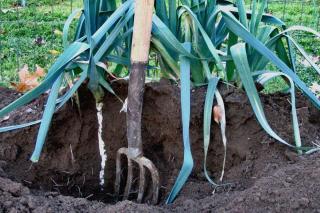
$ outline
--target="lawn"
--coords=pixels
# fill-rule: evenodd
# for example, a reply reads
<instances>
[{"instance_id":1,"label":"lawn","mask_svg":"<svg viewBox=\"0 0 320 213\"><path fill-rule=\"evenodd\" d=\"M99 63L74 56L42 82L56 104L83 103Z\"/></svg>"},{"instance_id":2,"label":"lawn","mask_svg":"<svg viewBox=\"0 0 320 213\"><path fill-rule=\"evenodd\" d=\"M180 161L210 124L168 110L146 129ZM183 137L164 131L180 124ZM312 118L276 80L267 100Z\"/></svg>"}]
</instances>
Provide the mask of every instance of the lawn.
<instances>
[{"instance_id":1,"label":"lawn","mask_svg":"<svg viewBox=\"0 0 320 213\"><path fill-rule=\"evenodd\" d=\"M76 8L81 8L82 2L81 0L68 1L54 0L47 0L43 1L31 0L28 1L28 6L24 8L17 7L14 0L1 0L0 7L0 80L0 84L8 86L10 81L17 81L17 72L24 64L28 64L31 71L35 66L37 64L47 70L53 62L57 56L56 52L61 52L62 48L62 36L57 32L62 31L64 23L71 11Z\"/></svg>"},{"instance_id":2,"label":"lawn","mask_svg":"<svg viewBox=\"0 0 320 213\"><path fill-rule=\"evenodd\" d=\"M0 85L5 86L10 86L10 82L18 81L17 72L25 63L29 65L30 70L34 70L36 64L47 70L62 50L62 37L59 32L61 32L65 21L72 10L82 7L82 0L46 0L42 1L32 0L28 0L28 6L23 8L19 6L15 0L1 0L0 5ZM286 5L282 2L276 1L270 1L268 7L268 11L285 20L288 25L292 25L301 24L319 30L320 25L319 20L319 14L320 6L314 7L313 1L307 0L306 1L292 2ZM313 56L320 55L320 41L308 35L295 35L304 48ZM312 69L298 65L298 71L303 80L310 84L314 82L320 83L320 79ZM281 88L283 84L276 80L276 84L269 88L270 90ZM297 56L298 62L304 61ZM314 4L320 5L320 2Z\"/></svg>"},{"instance_id":3,"label":"lawn","mask_svg":"<svg viewBox=\"0 0 320 213\"><path fill-rule=\"evenodd\" d=\"M285 21L288 26L297 25L301 25L305 26L310 27L318 31L320 30L320 1L308 0L303 0L301 1L287 1L286 0L287 4L283 3L285 1L270 1L268 8L268 12L273 14ZM302 80L308 83L309 85L315 82L320 83L320 78L316 71L309 67L308 63L304 59L297 55L297 71ZM313 37L307 34L296 34L293 35L310 55L315 56L320 56L320 40ZM284 83L282 79L276 79L271 87L267 88L271 91L283 88ZM318 65L320 64L318 60ZM307 64L307 67L304 65Z\"/></svg>"}]
</instances>

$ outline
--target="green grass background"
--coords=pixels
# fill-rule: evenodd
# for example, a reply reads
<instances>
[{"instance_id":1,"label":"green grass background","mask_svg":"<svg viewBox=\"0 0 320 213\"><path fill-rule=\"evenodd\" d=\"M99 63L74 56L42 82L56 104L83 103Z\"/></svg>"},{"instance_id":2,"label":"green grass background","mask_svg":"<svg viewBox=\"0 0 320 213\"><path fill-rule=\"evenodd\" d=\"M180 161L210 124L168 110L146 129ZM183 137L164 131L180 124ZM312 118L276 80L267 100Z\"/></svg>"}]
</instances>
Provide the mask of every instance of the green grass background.
<instances>
[{"instance_id":1,"label":"green grass background","mask_svg":"<svg viewBox=\"0 0 320 213\"><path fill-rule=\"evenodd\" d=\"M62 37L53 33L55 29L62 31L64 23L71 11L82 6L82 0L27 0L28 6L23 8L17 6L17 0L0 0L0 86L9 86L11 82L18 81L17 72L25 63L29 65L30 70L34 70L36 63L47 70L54 61L57 56L51 55L50 50L62 51ZM314 0L287 1L287 4L281 1L270 1L268 7L269 12L286 21L289 26L300 24L320 30L319 15L320 17L320 0ZM320 55L320 40L306 34L294 35L307 51L312 55ZM302 79L309 84L316 82L320 83L320 79L317 73L310 68L306 68L299 65L298 72ZM271 92L282 88L284 84L279 80L274 80L267 90ZM43 39L44 44L39 45L35 44L34 40L39 38ZM251 1L247 1L249 7ZM298 55L297 60L301 61ZM269 69L274 69L271 65Z\"/></svg>"}]
</instances>

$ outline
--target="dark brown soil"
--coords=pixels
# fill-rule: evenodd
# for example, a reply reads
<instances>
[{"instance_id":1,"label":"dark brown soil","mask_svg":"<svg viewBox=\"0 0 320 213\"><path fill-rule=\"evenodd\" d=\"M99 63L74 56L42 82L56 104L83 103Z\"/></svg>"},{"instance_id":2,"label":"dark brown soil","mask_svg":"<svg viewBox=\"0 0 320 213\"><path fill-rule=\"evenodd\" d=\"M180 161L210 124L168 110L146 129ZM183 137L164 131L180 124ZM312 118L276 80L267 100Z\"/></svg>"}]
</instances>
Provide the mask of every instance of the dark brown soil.
<instances>
[{"instance_id":1,"label":"dark brown soil","mask_svg":"<svg viewBox=\"0 0 320 213\"><path fill-rule=\"evenodd\" d=\"M220 86L226 104L228 148L226 170L224 182L229 184L223 187L213 188L206 180L203 174L203 139L202 132L204 99L206 88L192 90L192 118L190 132L195 165L192 176L173 205L165 205L164 201L174 183L182 163L183 155L180 114L180 95L178 86L164 81L147 85L143 115L143 135L145 155L153 161L159 169L161 178L161 200L159 205L136 204L130 201L115 202L113 191L115 175L115 153L120 148L126 146L125 113L118 113L123 106L114 96L107 94L104 101L104 127L103 138L105 142L108 156L106 172L106 186L102 192L99 185L100 157L98 148L97 121L95 103L90 93L83 87L80 91L80 111L75 104L69 103L55 115L48 138L39 163L31 165L29 159L34 147L38 126L0 134L0 209L6 212L112 212L138 211L151 212L182 211L195 212L202 211L225 212L320 212L320 155L299 156L293 151L269 138L257 123L244 92ZM293 138L291 123L291 109L288 95L277 94L272 96L263 96L263 101L269 121L278 134L292 142ZM319 111L315 109L299 94L297 108L301 125L302 140L307 144L320 143L320 118ZM38 100L10 114L10 118L0 120L0 126L7 126L14 123L22 123L40 118L45 100L45 95ZM213 123L212 140L208 160L208 170L213 177L219 177L223 155L223 149L218 127ZM0 109L20 95L8 89L0 88ZM113 86L120 97L125 100L127 90L125 83L119 83Z\"/></svg>"}]
</instances>

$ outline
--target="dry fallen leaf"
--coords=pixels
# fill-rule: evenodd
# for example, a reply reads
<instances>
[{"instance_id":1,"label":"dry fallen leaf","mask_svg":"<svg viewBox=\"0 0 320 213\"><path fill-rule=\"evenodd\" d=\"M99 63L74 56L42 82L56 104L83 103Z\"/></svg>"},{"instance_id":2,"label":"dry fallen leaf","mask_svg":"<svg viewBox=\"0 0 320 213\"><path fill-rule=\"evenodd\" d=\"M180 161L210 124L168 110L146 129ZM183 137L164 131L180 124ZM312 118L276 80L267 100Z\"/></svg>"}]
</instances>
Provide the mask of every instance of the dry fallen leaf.
<instances>
[{"instance_id":1,"label":"dry fallen leaf","mask_svg":"<svg viewBox=\"0 0 320 213\"><path fill-rule=\"evenodd\" d=\"M213 109L214 117L214 121L219 124L222 119L222 111L221 106L217 105L216 106L215 105Z\"/></svg>"},{"instance_id":2,"label":"dry fallen leaf","mask_svg":"<svg viewBox=\"0 0 320 213\"><path fill-rule=\"evenodd\" d=\"M19 80L22 82L26 81L30 74L29 71L28 65L26 63L20 70L18 74L19 76Z\"/></svg>"},{"instance_id":3,"label":"dry fallen leaf","mask_svg":"<svg viewBox=\"0 0 320 213\"><path fill-rule=\"evenodd\" d=\"M38 65L36 65L36 69L35 74L39 77L44 77L45 75L44 69Z\"/></svg>"},{"instance_id":4,"label":"dry fallen leaf","mask_svg":"<svg viewBox=\"0 0 320 213\"><path fill-rule=\"evenodd\" d=\"M38 86L39 84L39 78L43 77L45 74L44 70L40 66L36 65L36 70L34 73L30 73L29 70L28 65L24 65L22 69L20 70L18 74L19 78L19 83L11 82L11 85L19 92L20 92L24 93Z\"/></svg>"},{"instance_id":5,"label":"dry fallen leaf","mask_svg":"<svg viewBox=\"0 0 320 213\"><path fill-rule=\"evenodd\" d=\"M313 93L318 97L320 97L320 85L317 83L313 83L311 87L310 88Z\"/></svg>"}]
</instances>

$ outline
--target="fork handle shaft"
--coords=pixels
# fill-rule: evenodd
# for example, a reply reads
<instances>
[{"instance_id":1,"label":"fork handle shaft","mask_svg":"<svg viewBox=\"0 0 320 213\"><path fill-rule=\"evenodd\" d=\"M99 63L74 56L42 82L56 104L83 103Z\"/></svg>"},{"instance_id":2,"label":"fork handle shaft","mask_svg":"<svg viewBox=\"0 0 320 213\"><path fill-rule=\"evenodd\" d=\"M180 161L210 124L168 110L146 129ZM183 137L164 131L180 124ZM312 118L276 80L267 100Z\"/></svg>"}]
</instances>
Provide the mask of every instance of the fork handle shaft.
<instances>
[{"instance_id":1,"label":"fork handle shaft","mask_svg":"<svg viewBox=\"0 0 320 213\"><path fill-rule=\"evenodd\" d=\"M152 25L152 20L154 4L154 0L136 0L135 3L135 12L134 19L133 34L131 54L131 63L140 62L148 63L150 45Z\"/></svg>"},{"instance_id":2,"label":"fork handle shaft","mask_svg":"<svg viewBox=\"0 0 320 213\"><path fill-rule=\"evenodd\" d=\"M143 154L142 144L141 127L142 113L143 101L145 78L145 74L147 67L148 62L150 45L152 24L152 19L154 3L154 0L136 0L133 33L132 47L131 54L131 66L129 82L128 94L127 117L127 136L129 152L130 157L135 158Z\"/></svg>"}]
</instances>

